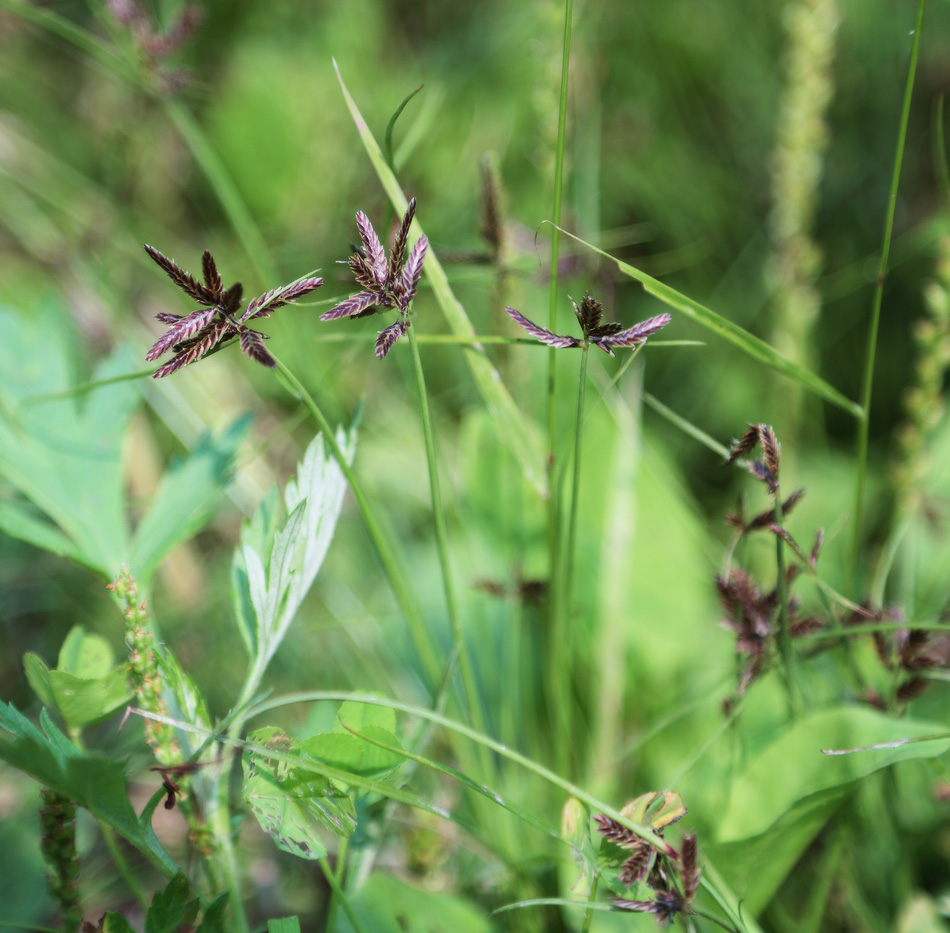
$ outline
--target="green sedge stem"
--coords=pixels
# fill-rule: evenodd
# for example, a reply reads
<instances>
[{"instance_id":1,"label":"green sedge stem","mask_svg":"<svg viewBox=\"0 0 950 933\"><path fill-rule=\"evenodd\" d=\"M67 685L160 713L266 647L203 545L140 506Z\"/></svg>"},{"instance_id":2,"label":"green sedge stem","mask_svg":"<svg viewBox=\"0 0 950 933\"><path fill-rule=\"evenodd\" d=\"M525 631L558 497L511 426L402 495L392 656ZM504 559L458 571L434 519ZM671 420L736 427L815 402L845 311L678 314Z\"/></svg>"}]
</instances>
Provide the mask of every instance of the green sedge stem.
<instances>
[{"instance_id":1,"label":"green sedge stem","mask_svg":"<svg viewBox=\"0 0 950 933\"><path fill-rule=\"evenodd\" d=\"M562 196L568 86L573 10L573 0L565 0L565 14L562 47L561 78L559 96L558 125L555 155L552 214L555 227L552 237L549 282L549 327L556 331L558 285L559 234L557 228L560 223ZM555 448L557 437L557 410L556 397L557 375L557 352L552 347L548 353L547 406L548 450L548 533L552 577L556 571L555 561L558 550L559 527L558 510L558 498L554 492L554 479L556 463Z\"/></svg>"},{"instance_id":2,"label":"green sedge stem","mask_svg":"<svg viewBox=\"0 0 950 933\"><path fill-rule=\"evenodd\" d=\"M572 767L569 757L571 748L573 693L571 678L571 662L574 655L570 621L579 497L584 404L590 346L586 342L582 348L575 427L572 482L570 496L570 508L566 538L562 542L563 552L557 561L552 587L553 595L551 657L551 704L555 714L556 746L560 770L567 773Z\"/></svg>"},{"instance_id":3,"label":"green sedge stem","mask_svg":"<svg viewBox=\"0 0 950 933\"><path fill-rule=\"evenodd\" d=\"M433 644L404 581L404 576L398 564L395 553L385 536L359 480L343 453L325 416L311 395L293 373L276 357L278 372L293 394L303 402L321 431L329 447L352 491L377 554L398 603L405 616L413 642L430 685L438 682L441 669Z\"/></svg>"},{"instance_id":4,"label":"green sedge stem","mask_svg":"<svg viewBox=\"0 0 950 933\"><path fill-rule=\"evenodd\" d=\"M785 543L781 535L776 535L776 549L777 587L779 603L779 649L783 664L787 703L789 718L793 720L796 714L797 701L796 696L796 683L795 658L789 626L788 601L785 555L784 550ZM782 527L783 513L780 487L777 487L774 496L775 525Z\"/></svg>"},{"instance_id":5,"label":"green sedge stem","mask_svg":"<svg viewBox=\"0 0 950 933\"><path fill-rule=\"evenodd\" d=\"M582 929L582 933L589 933L593 919L598 885L599 879L599 875L595 873L591 885L588 901L588 906L586 910Z\"/></svg>"},{"instance_id":6,"label":"green sedge stem","mask_svg":"<svg viewBox=\"0 0 950 933\"><path fill-rule=\"evenodd\" d=\"M365 933L364 928L360 922L346 894L343 890L339 879L333 870L327 858L322 858L317 861L332 892L331 913L326 930L333 930L330 921L334 907L339 904L346 916L355 933Z\"/></svg>"},{"instance_id":7,"label":"green sedge stem","mask_svg":"<svg viewBox=\"0 0 950 933\"><path fill-rule=\"evenodd\" d=\"M434 436L423 370L414 328L410 327L408 331L422 420L429 477L433 516L447 610L453 634L453 640L470 714L477 727L483 731L483 720L480 701L475 681L460 619L456 589L448 549L445 515L441 496Z\"/></svg>"},{"instance_id":8,"label":"green sedge stem","mask_svg":"<svg viewBox=\"0 0 950 933\"><path fill-rule=\"evenodd\" d=\"M854 516L854 534L851 559L851 576L856 599L860 594L860 579L859 556L862 534L862 517L865 496L871 401L876 350L885 279L888 271L888 263L903 155L906 140L912 94L915 80L925 0L918 0L910 60L908 68L901 114L879 266L872 306L872 313L865 354L860 404L863 413L858 422L857 457L857 471Z\"/></svg>"}]
</instances>

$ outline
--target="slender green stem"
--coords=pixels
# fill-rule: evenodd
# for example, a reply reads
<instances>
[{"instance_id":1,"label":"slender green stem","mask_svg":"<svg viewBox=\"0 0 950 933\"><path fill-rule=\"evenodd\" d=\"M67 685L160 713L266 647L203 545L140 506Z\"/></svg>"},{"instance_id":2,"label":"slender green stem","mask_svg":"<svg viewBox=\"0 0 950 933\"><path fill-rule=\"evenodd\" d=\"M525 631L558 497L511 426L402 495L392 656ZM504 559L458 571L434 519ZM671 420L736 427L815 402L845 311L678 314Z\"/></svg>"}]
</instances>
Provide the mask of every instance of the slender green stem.
<instances>
[{"instance_id":1,"label":"slender green stem","mask_svg":"<svg viewBox=\"0 0 950 933\"><path fill-rule=\"evenodd\" d=\"M599 879L599 875L595 873L593 879L588 899L588 906L586 910L582 929L582 933L589 933L593 919L594 913L594 905L596 901L596 897Z\"/></svg>"},{"instance_id":2,"label":"slender green stem","mask_svg":"<svg viewBox=\"0 0 950 933\"><path fill-rule=\"evenodd\" d=\"M434 645L405 583L405 577L398 563L394 550L387 539L359 480L343 453L325 416L311 395L293 373L277 358L277 370L294 395L302 401L318 426L352 491L364 520L365 525L398 604L405 616L413 642L430 685L437 683L441 672L441 668Z\"/></svg>"},{"instance_id":3,"label":"slender green stem","mask_svg":"<svg viewBox=\"0 0 950 933\"><path fill-rule=\"evenodd\" d=\"M884 286L887 273L902 162L919 51L921 31L925 0L918 0L915 25L912 35L912 48L908 68L901 114L879 265L872 306L872 311L865 356L860 404L863 413L859 419L857 445L857 471L854 516L854 534L851 558L852 580L856 599L860 594L860 578L859 555L862 537L862 517L865 493L871 404L875 359Z\"/></svg>"},{"instance_id":4,"label":"slender green stem","mask_svg":"<svg viewBox=\"0 0 950 933\"><path fill-rule=\"evenodd\" d=\"M581 457L584 417L584 405L589 353L589 346L586 342L583 347L579 378L573 457L573 471L570 495L570 508L566 538L562 542L562 553L558 556L552 588L553 597L550 684L556 732L556 752L560 770L566 773L571 771L570 752L572 745L572 725L573 695L571 668L574 655L572 632L570 622L580 484Z\"/></svg>"},{"instance_id":5,"label":"slender green stem","mask_svg":"<svg viewBox=\"0 0 950 933\"><path fill-rule=\"evenodd\" d=\"M336 904L340 905L355 933L365 933L365 929L359 920L348 898L341 885L340 880L330 865L328 859L322 858L318 863L331 890L333 897L331 905L331 911ZM328 921L327 928L328 933L332 933L332 926Z\"/></svg>"},{"instance_id":6,"label":"slender green stem","mask_svg":"<svg viewBox=\"0 0 950 933\"><path fill-rule=\"evenodd\" d=\"M562 196L569 70L573 12L573 0L565 0L565 14L562 47L561 73L552 211L554 227L551 248L549 300L549 325L552 330L556 330L558 286L559 230ZM552 348L548 354L547 409L548 449L548 530L552 575L556 572L555 560L558 550L559 525L558 512L558 497L554 494L555 450L557 435L557 409L556 400L558 352Z\"/></svg>"},{"instance_id":7,"label":"slender green stem","mask_svg":"<svg viewBox=\"0 0 950 933\"><path fill-rule=\"evenodd\" d=\"M453 640L470 715L477 728L485 730L480 700L460 619L455 581L448 549L445 514L442 501L433 429L423 369L414 327L409 327L408 334L419 399L430 484L430 491L437 545L442 575L446 606L453 634Z\"/></svg>"}]
</instances>

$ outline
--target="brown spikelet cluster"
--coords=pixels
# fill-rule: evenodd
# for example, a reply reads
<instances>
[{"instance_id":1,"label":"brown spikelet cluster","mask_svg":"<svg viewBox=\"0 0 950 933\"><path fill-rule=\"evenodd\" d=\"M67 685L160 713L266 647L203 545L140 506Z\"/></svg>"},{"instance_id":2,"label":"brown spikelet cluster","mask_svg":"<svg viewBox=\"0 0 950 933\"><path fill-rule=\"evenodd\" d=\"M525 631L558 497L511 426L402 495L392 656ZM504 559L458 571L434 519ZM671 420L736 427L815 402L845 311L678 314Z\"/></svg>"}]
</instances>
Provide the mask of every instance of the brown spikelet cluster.
<instances>
[{"instance_id":1,"label":"brown spikelet cluster","mask_svg":"<svg viewBox=\"0 0 950 933\"><path fill-rule=\"evenodd\" d=\"M200 6L192 3L183 4L164 29L158 29L142 5L136 0L107 0L108 8L117 21L127 29L140 53L143 62L157 89L164 93L172 93L187 84L188 74L184 69L166 67L162 61L175 53L200 24L203 18L203 12Z\"/></svg>"},{"instance_id":2,"label":"brown spikelet cluster","mask_svg":"<svg viewBox=\"0 0 950 933\"><path fill-rule=\"evenodd\" d=\"M145 250L182 292L202 306L185 316L161 313L156 318L168 326L168 330L151 348L145 356L150 363L170 350L175 355L155 371L154 378L164 377L216 351L237 336L243 354L265 366L275 368L276 362L264 345L266 335L247 326L248 321L268 317L276 310L310 293L323 284L322 278L307 277L268 292L254 299L241 311L243 288L239 282L225 289L211 253L205 250L202 259L203 281L199 281L153 247L145 244Z\"/></svg>"},{"instance_id":3,"label":"brown spikelet cluster","mask_svg":"<svg viewBox=\"0 0 950 933\"><path fill-rule=\"evenodd\" d=\"M382 244L368 217L361 211L355 216L362 245L356 248L347 262L357 281L363 290L341 302L320 317L321 322L345 317L355 319L389 310L396 310L399 316L396 322L380 332L374 348L377 358L383 359L398 340L407 334L410 326L409 309L418 288L428 244L427 238L423 235L408 249L409 233L416 207L416 201L413 197L392 243L388 260Z\"/></svg>"},{"instance_id":4,"label":"brown spikelet cluster","mask_svg":"<svg viewBox=\"0 0 950 933\"><path fill-rule=\"evenodd\" d=\"M758 447L762 450L762 460L746 460L743 464L752 475L766 483L771 494L774 495L778 492L780 468L780 447L773 429L765 424L753 424L738 440L734 441L727 459L729 463L735 462Z\"/></svg>"},{"instance_id":5,"label":"brown spikelet cluster","mask_svg":"<svg viewBox=\"0 0 950 933\"><path fill-rule=\"evenodd\" d=\"M888 679L893 686L893 701L901 707L919 696L933 683L927 672L950 669L950 633L903 626L893 631L877 631L871 635L877 655L883 667L889 672ZM904 623L903 613L895 606L873 610L862 606L843 620L845 627L871 622ZM887 704L875 691L864 697L874 705L883 707Z\"/></svg>"},{"instance_id":6,"label":"brown spikelet cluster","mask_svg":"<svg viewBox=\"0 0 950 933\"><path fill-rule=\"evenodd\" d=\"M531 321L514 308L506 307L506 311L513 320L539 342L554 348L571 348L594 344L609 355L615 356L613 348L632 348L644 344L648 338L671 322L671 314L665 313L651 318L626 329L618 322L602 323L603 306L587 293L579 305L571 298L573 309L583 334L582 338L558 334Z\"/></svg>"},{"instance_id":7,"label":"brown spikelet cluster","mask_svg":"<svg viewBox=\"0 0 950 933\"><path fill-rule=\"evenodd\" d=\"M668 844L666 852L661 853L623 825L604 815L596 814L594 819L602 836L629 854L619 865L619 881L625 888L643 883L652 895L649 899L611 898L616 908L629 911L654 914L659 922L672 923L678 915L692 913L692 903L698 889L701 870L698 864L698 851L695 832L684 835L679 850ZM601 857L611 861L611 856L601 851ZM652 827L658 835L662 835L662 828Z\"/></svg>"}]
</instances>

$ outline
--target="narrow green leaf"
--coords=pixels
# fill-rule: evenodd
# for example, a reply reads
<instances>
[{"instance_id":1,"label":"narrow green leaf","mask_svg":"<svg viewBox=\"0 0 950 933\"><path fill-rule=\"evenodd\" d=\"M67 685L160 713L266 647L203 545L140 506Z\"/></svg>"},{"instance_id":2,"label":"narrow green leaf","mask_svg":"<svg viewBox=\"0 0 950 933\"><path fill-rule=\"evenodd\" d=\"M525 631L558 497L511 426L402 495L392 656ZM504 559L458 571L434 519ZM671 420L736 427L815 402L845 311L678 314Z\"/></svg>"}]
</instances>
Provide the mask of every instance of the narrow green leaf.
<instances>
[{"instance_id":1,"label":"narrow green leaf","mask_svg":"<svg viewBox=\"0 0 950 933\"><path fill-rule=\"evenodd\" d=\"M860 405L849 399L820 377L806 368L782 355L767 343L726 318L681 293L564 229L559 227L560 231L594 252L614 262L624 274L640 282L648 293L725 339L754 359L787 376L798 381L810 391L860 420L864 414Z\"/></svg>"},{"instance_id":2,"label":"narrow green leaf","mask_svg":"<svg viewBox=\"0 0 950 933\"><path fill-rule=\"evenodd\" d=\"M482 347L477 343L462 350L477 387L492 416L500 441L514 452L528 479L543 497L547 493L543 446L537 426L526 418L517 406L501 379L499 372L487 357ZM333 62L346 104L378 178L397 213L404 214L408 205L402 189L342 79L338 65ZM463 307L453 293L447 277L430 244L424 266L425 274L446 320L454 335L475 340L476 332ZM410 243L414 243L424 232L417 218L410 232Z\"/></svg>"}]
</instances>

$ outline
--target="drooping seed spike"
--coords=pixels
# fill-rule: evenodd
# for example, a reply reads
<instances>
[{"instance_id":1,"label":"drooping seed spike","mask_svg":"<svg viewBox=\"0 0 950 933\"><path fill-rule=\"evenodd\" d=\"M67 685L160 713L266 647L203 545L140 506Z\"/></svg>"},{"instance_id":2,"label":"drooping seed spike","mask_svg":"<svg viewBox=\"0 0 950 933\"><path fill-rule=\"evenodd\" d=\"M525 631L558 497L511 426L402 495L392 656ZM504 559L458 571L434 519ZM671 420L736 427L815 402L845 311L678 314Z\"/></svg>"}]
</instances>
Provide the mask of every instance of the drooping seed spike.
<instances>
[{"instance_id":1,"label":"drooping seed spike","mask_svg":"<svg viewBox=\"0 0 950 933\"><path fill-rule=\"evenodd\" d=\"M400 319L380 332L375 344L375 353L378 359L383 360L396 342L408 332L410 322Z\"/></svg>"},{"instance_id":2,"label":"drooping seed spike","mask_svg":"<svg viewBox=\"0 0 950 933\"><path fill-rule=\"evenodd\" d=\"M276 361L264 346L264 335L257 331L250 328L243 328L240 335L240 344L242 352L250 358L273 370L277 365Z\"/></svg>"},{"instance_id":3,"label":"drooping seed spike","mask_svg":"<svg viewBox=\"0 0 950 933\"><path fill-rule=\"evenodd\" d=\"M180 319L171 325L168 330L151 348L146 355L146 361L153 361L177 344L195 338L213 322L217 312L213 309L200 309Z\"/></svg>"}]
</instances>

